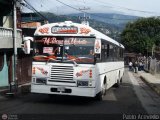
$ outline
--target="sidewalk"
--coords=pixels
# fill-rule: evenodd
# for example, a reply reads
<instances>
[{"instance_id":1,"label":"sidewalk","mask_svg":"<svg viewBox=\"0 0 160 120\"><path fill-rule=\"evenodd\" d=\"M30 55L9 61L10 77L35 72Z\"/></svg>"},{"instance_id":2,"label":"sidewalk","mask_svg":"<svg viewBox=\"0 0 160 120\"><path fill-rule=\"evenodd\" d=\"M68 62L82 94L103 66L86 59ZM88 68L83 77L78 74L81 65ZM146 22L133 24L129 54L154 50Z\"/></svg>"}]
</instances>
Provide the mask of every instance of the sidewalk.
<instances>
[{"instance_id":1,"label":"sidewalk","mask_svg":"<svg viewBox=\"0 0 160 120\"><path fill-rule=\"evenodd\" d=\"M18 92L14 93L17 95L18 94L23 94L31 92L30 91L30 87L31 83L28 83L20 85L18 87ZM5 96L6 96L6 93L10 92L9 87L4 87L6 88L0 88L0 97Z\"/></svg>"},{"instance_id":2,"label":"sidewalk","mask_svg":"<svg viewBox=\"0 0 160 120\"><path fill-rule=\"evenodd\" d=\"M160 95L160 75L153 75L150 73L148 73L144 71L138 71L138 75L139 74L141 79L147 83L156 93Z\"/></svg>"}]
</instances>

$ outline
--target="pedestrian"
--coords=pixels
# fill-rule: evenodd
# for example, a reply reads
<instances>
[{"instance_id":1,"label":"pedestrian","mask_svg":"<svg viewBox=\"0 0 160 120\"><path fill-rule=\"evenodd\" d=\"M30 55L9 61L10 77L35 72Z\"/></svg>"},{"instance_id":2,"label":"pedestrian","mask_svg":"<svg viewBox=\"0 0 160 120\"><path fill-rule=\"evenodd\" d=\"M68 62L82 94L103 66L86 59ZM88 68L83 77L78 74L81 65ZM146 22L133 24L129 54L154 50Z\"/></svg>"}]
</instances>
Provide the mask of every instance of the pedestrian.
<instances>
[{"instance_id":1,"label":"pedestrian","mask_svg":"<svg viewBox=\"0 0 160 120\"><path fill-rule=\"evenodd\" d=\"M143 70L142 69L142 67L143 65L141 60L139 63L139 71Z\"/></svg>"},{"instance_id":2,"label":"pedestrian","mask_svg":"<svg viewBox=\"0 0 160 120\"><path fill-rule=\"evenodd\" d=\"M135 74L136 73L138 72L138 62L136 60L133 64Z\"/></svg>"},{"instance_id":3,"label":"pedestrian","mask_svg":"<svg viewBox=\"0 0 160 120\"><path fill-rule=\"evenodd\" d=\"M130 60L129 65L129 71L132 71L132 68L133 64Z\"/></svg>"}]
</instances>

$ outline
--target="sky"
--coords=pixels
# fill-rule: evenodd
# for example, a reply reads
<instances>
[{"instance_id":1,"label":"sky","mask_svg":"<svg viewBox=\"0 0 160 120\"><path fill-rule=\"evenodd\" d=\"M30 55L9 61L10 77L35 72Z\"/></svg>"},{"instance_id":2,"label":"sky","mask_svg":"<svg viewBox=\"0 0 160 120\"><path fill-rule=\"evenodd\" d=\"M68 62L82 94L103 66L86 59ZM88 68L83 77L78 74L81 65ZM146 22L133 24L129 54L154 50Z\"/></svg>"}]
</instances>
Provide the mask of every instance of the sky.
<instances>
[{"instance_id":1,"label":"sky","mask_svg":"<svg viewBox=\"0 0 160 120\"><path fill-rule=\"evenodd\" d=\"M58 15L62 15L74 13L79 13L81 12L77 10L80 8L81 9L86 8L89 10L85 10L85 12L90 13L118 13L127 15L140 16L145 17L156 16L160 16L160 0L25 0L29 3L38 11L45 11L54 13ZM24 7L23 10L23 12L29 12L31 11Z\"/></svg>"}]
</instances>

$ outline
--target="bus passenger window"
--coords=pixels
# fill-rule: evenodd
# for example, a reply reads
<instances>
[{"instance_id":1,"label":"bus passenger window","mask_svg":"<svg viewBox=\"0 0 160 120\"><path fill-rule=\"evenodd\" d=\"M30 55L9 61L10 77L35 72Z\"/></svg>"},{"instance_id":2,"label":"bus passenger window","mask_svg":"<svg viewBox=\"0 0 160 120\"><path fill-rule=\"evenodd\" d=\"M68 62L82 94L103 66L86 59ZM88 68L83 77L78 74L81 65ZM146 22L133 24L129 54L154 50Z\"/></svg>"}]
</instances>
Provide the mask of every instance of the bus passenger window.
<instances>
[{"instance_id":1,"label":"bus passenger window","mask_svg":"<svg viewBox=\"0 0 160 120\"><path fill-rule=\"evenodd\" d=\"M107 57L109 57L109 44L107 44Z\"/></svg>"}]
</instances>

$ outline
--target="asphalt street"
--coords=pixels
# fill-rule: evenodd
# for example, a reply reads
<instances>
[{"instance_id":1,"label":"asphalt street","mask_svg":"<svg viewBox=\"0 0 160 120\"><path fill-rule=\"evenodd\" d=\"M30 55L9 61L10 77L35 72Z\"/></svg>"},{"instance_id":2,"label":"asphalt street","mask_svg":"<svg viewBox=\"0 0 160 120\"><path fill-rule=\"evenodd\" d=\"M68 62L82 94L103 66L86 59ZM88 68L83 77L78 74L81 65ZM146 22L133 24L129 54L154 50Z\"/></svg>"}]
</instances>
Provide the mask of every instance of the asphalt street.
<instances>
[{"instance_id":1,"label":"asphalt street","mask_svg":"<svg viewBox=\"0 0 160 120\"><path fill-rule=\"evenodd\" d=\"M53 115L57 116L61 118L62 116L65 117L61 119L63 119L68 117L70 116L73 120L73 116L84 119L85 115L91 117L91 119L98 119L96 118L97 116L99 120L104 118L104 119L108 117L121 117L118 119L125 119L126 115L137 115L141 114L145 115L154 114L160 114L160 96L159 96L146 85L139 77L139 76L126 70L123 78L123 82L120 88L115 88L113 87L108 90L106 95L103 101L96 101L95 99L91 98L80 97L72 96L56 96L52 98L51 99L48 95L32 94L30 93L14 97L15 98L9 98L1 97L0 100L0 114L14 115L18 118L23 116L27 117L26 120L30 119L28 117L35 116L33 115L40 116L44 116L39 118L39 119L44 117L46 118L50 116L52 118Z\"/></svg>"}]
</instances>

